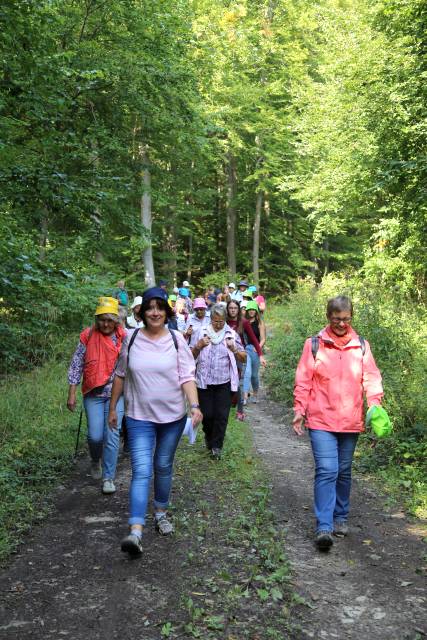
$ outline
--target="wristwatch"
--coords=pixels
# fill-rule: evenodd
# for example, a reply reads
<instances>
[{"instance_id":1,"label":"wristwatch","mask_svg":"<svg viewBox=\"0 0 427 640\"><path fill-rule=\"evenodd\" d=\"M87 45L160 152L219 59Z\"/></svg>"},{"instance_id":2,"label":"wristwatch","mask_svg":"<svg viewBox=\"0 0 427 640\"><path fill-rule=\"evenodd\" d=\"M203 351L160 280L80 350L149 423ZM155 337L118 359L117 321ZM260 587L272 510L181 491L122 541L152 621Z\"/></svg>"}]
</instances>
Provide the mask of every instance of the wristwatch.
<instances>
[{"instance_id":1,"label":"wristwatch","mask_svg":"<svg viewBox=\"0 0 427 640\"><path fill-rule=\"evenodd\" d=\"M200 405L196 403L194 403L190 405L190 408L193 409L200 409Z\"/></svg>"}]
</instances>

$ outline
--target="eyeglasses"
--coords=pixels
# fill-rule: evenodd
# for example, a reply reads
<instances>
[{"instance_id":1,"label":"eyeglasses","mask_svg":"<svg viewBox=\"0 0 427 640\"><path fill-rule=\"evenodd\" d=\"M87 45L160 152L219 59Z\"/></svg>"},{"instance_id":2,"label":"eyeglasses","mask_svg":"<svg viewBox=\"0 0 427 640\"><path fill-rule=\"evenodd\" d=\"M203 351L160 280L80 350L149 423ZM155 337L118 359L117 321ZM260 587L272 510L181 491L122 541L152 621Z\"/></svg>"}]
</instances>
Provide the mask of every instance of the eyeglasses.
<instances>
[{"instance_id":1,"label":"eyeglasses","mask_svg":"<svg viewBox=\"0 0 427 640\"><path fill-rule=\"evenodd\" d=\"M100 322L107 323L113 323L116 322L112 319L108 318L98 318L99 323Z\"/></svg>"},{"instance_id":2,"label":"eyeglasses","mask_svg":"<svg viewBox=\"0 0 427 640\"><path fill-rule=\"evenodd\" d=\"M221 319L222 320L211 320L212 324L225 324L225 320Z\"/></svg>"},{"instance_id":3,"label":"eyeglasses","mask_svg":"<svg viewBox=\"0 0 427 640\"><path fill-rule=\"evenodd\" d=\"M336 324L344 323L347 324L351 323L352 319L352 317L340 318L335 317L331 317L330 320L331 323Z\"/></svg>"}]
</instances>

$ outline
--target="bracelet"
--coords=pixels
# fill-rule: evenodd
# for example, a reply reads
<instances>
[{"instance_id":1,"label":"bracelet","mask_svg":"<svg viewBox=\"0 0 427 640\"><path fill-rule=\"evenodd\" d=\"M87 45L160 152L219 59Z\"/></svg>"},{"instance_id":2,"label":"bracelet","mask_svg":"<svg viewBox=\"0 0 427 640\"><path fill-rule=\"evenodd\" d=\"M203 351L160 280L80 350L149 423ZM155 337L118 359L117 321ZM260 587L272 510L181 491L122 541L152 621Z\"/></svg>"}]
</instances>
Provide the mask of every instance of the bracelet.
<instances>
[{"instance_id":1,"label":"bracelet","mask_svg":"<svg viewBox=\"0 0 427 640\"><path fill-rule=\"evenodd\" d=\"M193 409L200 409L200 405L196 403L194 403L190 405L190 408Z\"/></svg>"}]
</instances>

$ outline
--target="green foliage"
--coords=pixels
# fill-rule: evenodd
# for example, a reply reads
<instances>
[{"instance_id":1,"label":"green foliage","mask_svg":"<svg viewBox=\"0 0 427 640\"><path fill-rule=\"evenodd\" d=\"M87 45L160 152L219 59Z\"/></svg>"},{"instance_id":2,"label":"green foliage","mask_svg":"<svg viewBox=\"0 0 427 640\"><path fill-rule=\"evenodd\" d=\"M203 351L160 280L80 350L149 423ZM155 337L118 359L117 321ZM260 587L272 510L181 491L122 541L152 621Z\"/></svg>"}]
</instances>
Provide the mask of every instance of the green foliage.
<instances>
[{"instance_id":1,"label":"green foliage","mask_svg":"<svg viewBox=\"0 0 427 640\"><path fill-rule=\"evenodd\" d=\"M385 393L384 406L391 417L394 427L394 436L381 442L373 449L366 449L365 464L371 468L384 468L397 470L403 485L412 505L420 506L425 498L421 487L427 450L426 434L427 414L427 400L425 392L427 365L426 339L427 335L427 319L424 307L414 305L401 291L384 291L381 285L367 279L362 279L355 274L349 277L331 275L324 278L319 287L310 279L302 280L286 306L275 307L272 316L269 308L269 315L274 327L274 337L270 346L273 365L267 369L267 377L272 393L279 399L291 405L295 370L306 338L318 332L326 323L325 311L327 299L339 294L349 295L353 300L355 311L353 327L369 341L376 361L382 373Z\"/></svg>"},{"instance_id":2,"label":"green foliage","mask_svg":"<svg viewBox=\"0 0 427 640\"><path fill-rule=\"evenodd\" d=\"M113 274L101 275L94 270L84 272L80 267L80 274L71 268L72 256L57 251L50 254L48 259L41 260L37 249L15 229L9 229L9 233L0 240L0 299L3 303L0 307L0 336L3 346L0 356L0 366L4 372L14 372L18 368L28 368L41 362L51 355L67 334L81 329L84 322L92 322L97 296L112 294L112 285L118 277Z\"/></svg>"}]
</instances>

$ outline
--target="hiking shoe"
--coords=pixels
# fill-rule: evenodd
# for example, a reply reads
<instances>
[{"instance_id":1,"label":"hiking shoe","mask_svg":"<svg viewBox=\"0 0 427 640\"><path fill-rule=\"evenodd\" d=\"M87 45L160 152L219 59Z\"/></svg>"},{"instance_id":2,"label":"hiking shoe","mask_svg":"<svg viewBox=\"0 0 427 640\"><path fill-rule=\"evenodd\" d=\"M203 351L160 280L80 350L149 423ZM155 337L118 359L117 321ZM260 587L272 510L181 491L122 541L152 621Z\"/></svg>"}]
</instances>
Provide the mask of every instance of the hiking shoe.
<instances>
[{"instance_id":1,"label":"hiking shoe","mask_svg":"<svg viewBox=\"0 0 427 640\"><path fill-rule=\"evenodd\" d=\"M341 521L337 522L334 522L334 535L338 537L343 537L347 536L349 532L349 528L347 522L345 521Z\"/></svg>"},{"instance_id":2,"label":"hiking shoe","mask_svg":"<svg viewBox=\"0 0 427 640\"><path fill-rule=\"evenodd\" d=\"M121 545L121 550L130 554L131 555L137 555L141 554L143 549L142 546L142 537L134 534L130 533L122 540Z\"/></svg>"},{"instance_id":3,"label":"hiking shoe","mask_svg":"<svg viewBox=\"0 0 427 640\"><path fill-rule=\"evenodd\" d=\"M212 448L211 451L211 458L214 460L220 460L221 458L221 449L219 448Z\"/></svg>"},{"instance_id":4,"label":"hiking shoe","mask_svg":"<svg viewBox=\"0 0 427 640\"><path fill-rule=\"evenodd\" d=\"M159 517L155 516L155 527L158 532L162 535L169 535L174 532L174 528L172 522L168 518L166 513Z\"/></svg>"},{"instance_id":5,"label":"hiking shoe","mask_svg":"<svg viewBox=\"0 0 427 640\"><path fill-rule=\"evenodd\" d=\"M328 550L333 544L333 538L331 532L323 530L316 533L315 540L316 547L320 550Z\"/></svg>"},{"instance_id":6,"label":"hiking shoe","mask_svg":"<svg viewBox=\"0 0 427 640\"><path fill-rule=\"evenodd\" d=\"M242 412L237 412L236 415L236 419L240 421L244 421L245 419L245 414Z\"/></svg>"},{"instance_id":7,"label":"hiking shoe","mask_svg":"<svg viewBox=\"0 0 427 640\"><path fill-rule=\"evenodd\" d=\"M117 491L114 483L112 479L105 479L103 480L102 493L105 494L111 494Z\"/></svg>"},{"instance_id":8,"label":"hiking shoe","mask_svg":"<svg viewBox=\"0 0 427 640\"><path fill-rule=\"evenodd\" d=\"M101 460L97 460L99 461L91 461L90 471L91 475L94 480L101 480L102 476L102 469Z\"/></svg>"}]
</instances>

